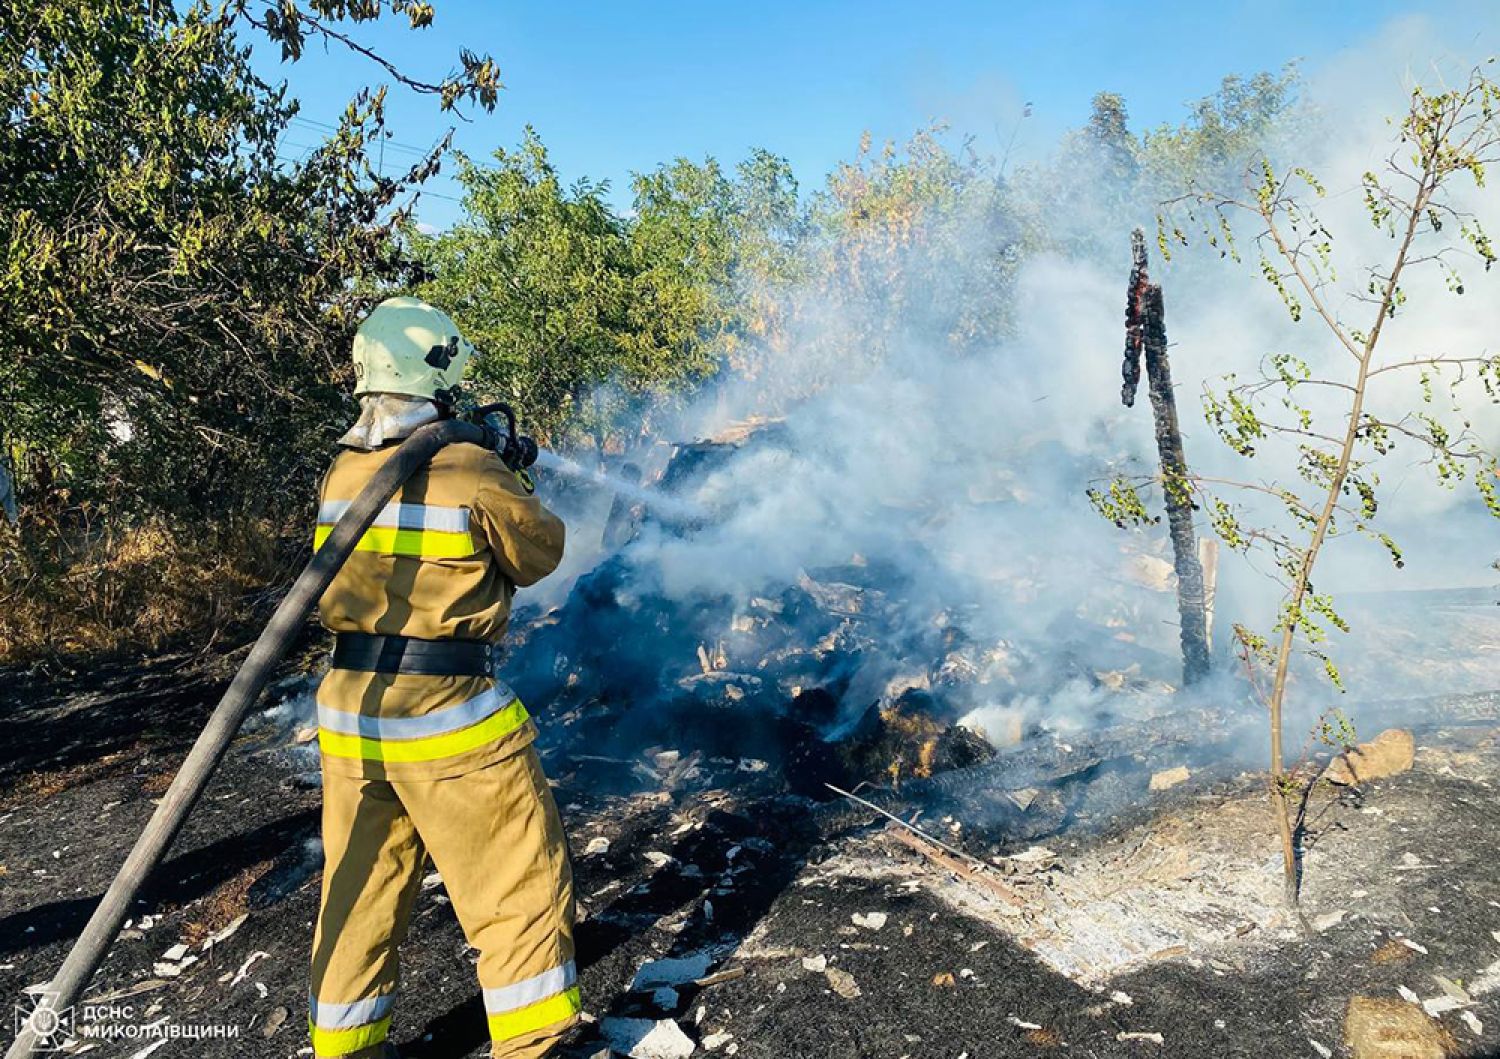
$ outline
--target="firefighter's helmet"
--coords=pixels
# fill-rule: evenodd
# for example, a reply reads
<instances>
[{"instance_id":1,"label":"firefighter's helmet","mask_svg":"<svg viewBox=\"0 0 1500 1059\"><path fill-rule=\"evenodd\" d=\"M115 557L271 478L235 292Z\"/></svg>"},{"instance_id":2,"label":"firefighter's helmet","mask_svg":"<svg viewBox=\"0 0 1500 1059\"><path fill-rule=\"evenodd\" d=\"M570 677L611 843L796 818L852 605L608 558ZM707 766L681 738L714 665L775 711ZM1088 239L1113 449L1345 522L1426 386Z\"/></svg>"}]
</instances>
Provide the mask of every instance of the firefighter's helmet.
<instances>
[{"instance_id":1,"label":"firefighter's helmet","mask_svg":"<svg viewBox=\"0 0 1500 1059\"><path fill-rule=\"evenodd\" d=\"M451 403L473 347L460 334L456 324L447 314L419 298L402 296L382 301L361 324L353 341L353 354L356 376L355 394L380 393L400 394Z\"/></svg>"}]
</instances>

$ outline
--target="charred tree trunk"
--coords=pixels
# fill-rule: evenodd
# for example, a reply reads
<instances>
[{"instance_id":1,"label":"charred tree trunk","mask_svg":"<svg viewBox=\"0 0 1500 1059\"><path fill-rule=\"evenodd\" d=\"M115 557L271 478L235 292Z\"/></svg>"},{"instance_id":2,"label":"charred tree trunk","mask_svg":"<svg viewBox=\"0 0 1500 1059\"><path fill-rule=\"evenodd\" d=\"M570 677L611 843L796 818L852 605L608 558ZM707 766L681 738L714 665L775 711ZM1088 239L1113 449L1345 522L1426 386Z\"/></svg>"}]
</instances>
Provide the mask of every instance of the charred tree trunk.
<instances>
[{"instance_id":1,"label":"charred tree trunk","mask_svg":"<svg viewBox=\"0 0 1500 1059\"><path fill-rule=\"evenodd\" d=\"M1210 669L1204 570L1199 558L1193 519L1194 510L1169 365L1162 289L1149 281L1144 233L1137 228L1132 236L1133 266L1127 295L1126 344L1123 368L1122 402L1128 407L1133 406L1144 362L1153 412L1170 539L1173 548L1184 667L1184 684L1193 685L1206 677Z\"/></svg>"}]
</instances>

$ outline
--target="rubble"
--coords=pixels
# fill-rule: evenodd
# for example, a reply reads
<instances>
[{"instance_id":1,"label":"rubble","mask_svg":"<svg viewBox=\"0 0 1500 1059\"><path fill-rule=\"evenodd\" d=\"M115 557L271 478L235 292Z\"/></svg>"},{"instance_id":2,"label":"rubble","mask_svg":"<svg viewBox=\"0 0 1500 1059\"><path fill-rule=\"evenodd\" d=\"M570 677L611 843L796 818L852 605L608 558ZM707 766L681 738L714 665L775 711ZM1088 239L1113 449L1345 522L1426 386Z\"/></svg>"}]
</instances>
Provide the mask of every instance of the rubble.
<instances>
[{"instance_id":1,"label":"rubble","mask_svg":"<svg viewBox=\"0 0 1500 1059\"><path fill-rule=\"evenodd\" d=\"M612 1050L632 1059L686 1059L696 1051L696 1045L674 1020L655 1020L632 1018L605 1018L601 1024L601 1031Z\"/></svg>"},{"instance_id":2,"label":"rubble","mask_svg":"<svg viewBox=\"0 0 1500 1059\"><path fill-rule=\"evenodd\" d=\"M650 961L638 968L631 986L633 990L648 991L665 986L679 986L694 982L704 976L714 961L712 953L700 952L688 956L663 958Z\"/></svg>"},{"instance_id":3,"label":"rubble","mask_svg":"<svg viewBox=\"0 0 1500 1059\"><path fill-rule=\"evenodd\" d=\"M1445 1059L1457 1046L1451 1035L1417 1006L1407 1001L1355 995L1349 1002L1344 1022L1344 1039L1354 1059Z\"/></svg>"},{"instance_id":4,"label":"rubble","mask_svg":"<svg viewBox=\"0 0 1500 1059\"><path fill-rule=\"evenodd\" d=\"M1183 766L1156 772L1151 775L1148 786L1150 791L1165 791L1188 781L1191 775L1190 770Z\"/></svg>"},{"instance_id":5,"label":"rubble","mask_svg":"<svg viewBox=\"0 0 1500 1059\"><path fill-rule=\"evenodd\" d=\"M1403 729L1387 729L1368 742L1364 742L1335 758L1324 772L1324 778L1335 784L1349 786L1395 775L1411 769L1415 755L1415 741L1411 732Z\"/></svg>"},{"instance_id":6,"label":"rubble","mask_svg":"<svg viewBox=\"0 0 1500 1059\"><path fill-rule=\"evenodd\" d=\"M852 999L860 997L862 993L853 975L841 969L829 966L825 968L823 972L834 992L846 999Z\"/></svg>"}]
</instances>

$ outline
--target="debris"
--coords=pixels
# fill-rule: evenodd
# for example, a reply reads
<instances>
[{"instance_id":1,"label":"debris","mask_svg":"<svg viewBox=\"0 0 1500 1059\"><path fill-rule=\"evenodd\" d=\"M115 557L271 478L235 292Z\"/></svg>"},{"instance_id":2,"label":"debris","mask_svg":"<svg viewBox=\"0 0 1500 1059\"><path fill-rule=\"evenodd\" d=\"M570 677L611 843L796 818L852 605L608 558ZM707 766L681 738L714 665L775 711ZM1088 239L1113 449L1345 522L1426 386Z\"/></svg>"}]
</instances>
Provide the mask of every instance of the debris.
<instances>
[{"instance_id":1,"label":"debris","mask_svg":"<svg viewBox=\"0 0 1500 1059\"><path fill-rule=\"evenodd\" d=\"M1173 768L1156 772L1150 777L1149 786L1150 791L1166 791L1187 781L1191 775L1190 771L1184 765Z\"/></svg>"},{"instance_id":2,"label":"debris","mask_svg":"<svg viewBox=\"0 0 1500 1059\"><path fill-rule=\"evenodd\" d=\"M1350 1000L1344 1022L1345 1041L1355 1059L1444 1059L1455 1042L1445 1029L1426 1015L1418 1006L1402 1000L1356 996Z\"/></svg>"},{"instance_id":3,"label":"debris","mask_svg":"<svg viewBox=\"0 0 1500 1059\"><path fill-rule=\"evenodd\" d=\"M854 913L851 917L854 925L873 931L879 931L886 925L888 918L887 913L878 911L867 913Z\"/></svg>"},{"instance_id":4,"label":"debris","mask_svg":"<svg viewBox=\"0 0 1500 1059\"><path fill-rule=\"evenodd\" d=\"M1012 907L1019 908L1025 905L1025 899L993 875L988 865L964 854L965 860L947 853L944 845L933 840L925 840L916 834L905 831L888 829L884 834L888 837L917 852L964 879L982 886L993 895ZM967 860L980 866L975 869Z\"/></svg>"},{"instance_id":5,"label":"debris","mask_svg":"<svg viewBox=\"0 0 1500 1059\"><path fill-rule=\"evenodd\" d=\"M238 984L245 979L252 965L260 959L269 958L269 953L257 950L251 953L241 965L229 983L231 987Z\"/></svg>"},{"instance_id":6,"label":"debris","mask_svg":"<svg viewBox=\"0 0 1500 1059\"><path fill-rule=\"evenodd\" d=\"M268 1038L274 1035L286 1021L290 1014L289 1009L284 1006L277 1006L269 1015L260 1030L262 1036Z\"/></svg>"},{"instance_id":7,"label":"debris","mask_svg":"<svg viewBox=\"0 0 1500 1059\"><path fill-rule=\"evenodd\" d=\"M633 1059L685 1059L694 1053L696 1046L675 1021L631 1018L605 1018L601 1024L601 1032L611 1049Z\"/></svg>"},{"instance_id":8,"label":"debris","mask_svg":"<svg viewBox=\"0 0 1500 1059\"><path fill-rule=\"evenodd\" d=\"M1443 995L1422 1001L1422 1009L1429 1017L1436 1018L1442 1014L1460 1009L1465 1007L1465 1002L1449 995Z\"/></svg>"},{"instance_id":9,"label":"debris","mask_svg":"<svg viewBox=\"0 0 1500 1059\"><path fill-rule=\"evenodd\" d=\"M852 974L834 967L827 967L823 972L835 993L846 999L853 999L862 995L860 990Z\"/></svg>"},{"instance_id":10,"label":"debris","mask_svg":"<svg viewBox=\"0 0 1500 1059\"><path fill-rule=\"evenodd\" d=\"M661 869L669 865L676 863L676 858L666 853L659 851L648 851L644 855L654 868Z\"/></svg>"},{"instance_id":11,"label":"debris","mask_svg":"<svg viewBox=\"0 0 1500 1059\"><path fill-rule=\"evenodd\" d=\"M1024 867L1035 872L1051 866L1057 860L1057 855L1051 850L1043 846L1032 846L1021 852L1003 858L1011 864Z\"/></svg>"},{"instance_id":12,"label":"debris","mask_svg":"<svg viewBox=\"0 0 1500 1059\"><path fill-rule=\"evenodd\" d=\"M826 955L821 955L810 957L802 957L801 963L804 970L815 973L823 973L827 967L827 959Z\"/></svg>"},{"instance_id":13,"label":"debris","mask_svg":"<svg viewBox=\"0 0 1500 1059\"><path fill-rule=\"evenodd\" d=\"M610 847L610 840L602 836L597 836L589 840L584 850L584 855L593 855L606 853Z\"/></svg>"},{"instance_id":14,"label":"debris","mask_svg":"<svg viewBox=\"0 0 1500 1059\"><path fill-rule=\"evenodd\" d=\"M1387 729L1368 742L1362 743L1335 758L1323 773L1324 778L1335 784L1349 786L1395 775L1410 770L1414 762L1415 744L1412 733L1404 729Z\"/></svg>"},{"instance_id":15,"label":"debris","mask_svg":"<svg viewBox=\"0 0 1500 1059\"><path fill-rule=\"evenodd\" d=\"M1308 1042L1322 1059L1332 1059L1333 1054L1333 1050L1320 1042L1316 1040L1309 1038Z\"/></svg>"},{"instance_id":16,"label":"debris","mask_svg":"<svg viewBox=\"0 0 1500 1059\"><path fill-rule=\"evenodd\" d=\"M1472 1011L1466 1010L1460 1014L1460 1018L1476 1037L1481 1036L1483 1031L1483 1023Z\"/></svg>"},{"instance_id":17,"label":"debris","mask_svg":"<svg viewBox=\"0 0 1500 1059\"><path fill-rule=\"evenodd\" d=\"M694 980L692 984L701 989L708 988L726 982L738 979L745 976L747 972L744 967L732 967Z\"/></svg>"},{"instance_id":18,"label":"debris","mask_svg":"<svg viewBox=\"0 0 1500 1059\"><path fill-rule=\"evenodd\" d=\"M1371 957L1371 962L1377 965L1383 965L1405 961L1412 958L1412 950L1394 939L1389 939L1377 948Z\"/></svg>"},{"instance_id":19,"label":"debris","mask_svg":"<svg viewBox=\"0 0 1500 1059\"><path fill-rule=\"evenodd\" d=\"M941 988L951 988L956 986L956 977L950 972L940 972L933 977L932 982L933 985Z\"/></svg>"},{"instance_id":20,"label":"debris","mask_svg":"<svg viewBox=\"0 0 1500 1059\"><path fill-rule=\"evenodd\" d=\"M636 972L631 988L636 991L646 991L665 986L677 986L694 982L704 976L713 960L712 954L705 952L700 952L687 956L665 958L646 962Z\"/></svg>"},{"instance_id":21,"label":"debris","mask_svg":"<svg viewBox=\"0 0 1500 1059\"><path fill-rule=\"evenodd\" d=\"M1414 951L1424 955L1428 955L1428 949L1424 946L1406 937L1401 937L1397 939L1401 944Z\"/></svg>"},{"instance_id":22,"label":"debris","mask_svg":"<svg viewBox=\"0 0 1500 1059\"><path fill-rule=\"evenodd\" d=\"M1496 960L1482 971L1468 984L1467 991L1474 996L1482 996L1500 989L1500 960Z\"/></svg>"},{"instance_id":23,"label":"debris","mask_svg":"<svg viewBox=\"0 0 1500 1059\"><path fill-rule=\"evenodd\" d=\"M1342 922L1346 914L1344 910L1338 909L1316 917L1312 921L1313 929L1320 933L1325 931Z\"/></svg>"},{"instance_id":24,"label":"debris","mask_svg":"<svg viewBox=\"0 0 1500 1059\"><path fill-rule=\"evenodd\" d=\"M181 975L183 971L197 962L199 957L195 955L180 955L175 960L170 955L181 950L185 953L186 945L178 945L168 950L166 959L156 961L153 965L153 974L163 978L173 978Z\"/></svg>"},{"instance_id":25,"label":"debris","mask_svg":"<svg viewBox=\"0 0 1500 1059\"><path fill-rule=\"evenodd\" d=\"M704 1049L708 1051L714 1051L726 1044L732 1040L733 1035L725 1031L720 1031L706 1036L702 1039L701 1043Z\"/></svg>"},{"instance_id":26,"label":"debris","mask_svg":"<svg viewBox=\"0 0 1500 1059\"><path fill-rule=\"evenodd\" d=\"M1133 999L1129 994L1119 990L1115 990L1110 995L1110 999L1116 1003L1125 1006L1131 1006L1133 1003Z\"/></svg>"},{"instance_id":27,"label":"debris","mask_svg":"<svg viewBox=\"0 0 1500 1059\"><path fill-rule=\"evenodd\" d=\"M230 923L204 940L200 947L205 952L233 936L248 919L248 913L243 913Z\"/></svg>"},{"instance_id":28,"label":"debris","mask_svg":"<svg viewBox=\"0 0 1500 1059\"><path fill-rule=\"evenodd\" d=\"M1132 1041L1144 1041L1160 1045L1164 1045L1164 1036L1159 1032L1127 1031L1122 1031L1116 1034L1116 1040L1121 1042Z\"/></svg>"},{"instance_id":29,"label":"debris","mask_svg":"<svg viewBox=\"0 0 1500 1059\"><path fill-rule=\"evenodd\" d=\"M167 980L153 978L139 981L127 986L85 999L84 1004L103 1004L152 991L170 984ZM231 975L227 974L221 977L220 981L227 981Z\"/></svg>"},{"instance_id":30,"label":"debris","mask_svg":"<svg viewBox=\"0 0 1500 1059\"><path fill-rule=\"evenodd\" d=\"M679 995L676 989L668 986L662 986L652 991L652 1001L656 1006L664 1011L675 1011L679 1002Z\"/></svg>"},{"instance_id":31,"label":"debris","mask_svg":"<svg viewBox=\"0 0 1500 1059\"><path fill-rule=\"evenodd\" d=\"M1444 990L1445 994L1458 1000L1465 1004L1472 1003L1472 997L1459 983L1442 975L1433 975L1434 981Z\"/></svg>"},{"instance_id":32,"label":"debris","mask_svg":"<svg viewBox=\"0 0 1500 1059\"><path fill-rule=\"evenodd\" d=\"M1014 1015L1008 1015L1006 1021L1022 1030L1033 1031L1042 1029L1042 1025L1022 1020Z\"/></svg>"}]
</instances>

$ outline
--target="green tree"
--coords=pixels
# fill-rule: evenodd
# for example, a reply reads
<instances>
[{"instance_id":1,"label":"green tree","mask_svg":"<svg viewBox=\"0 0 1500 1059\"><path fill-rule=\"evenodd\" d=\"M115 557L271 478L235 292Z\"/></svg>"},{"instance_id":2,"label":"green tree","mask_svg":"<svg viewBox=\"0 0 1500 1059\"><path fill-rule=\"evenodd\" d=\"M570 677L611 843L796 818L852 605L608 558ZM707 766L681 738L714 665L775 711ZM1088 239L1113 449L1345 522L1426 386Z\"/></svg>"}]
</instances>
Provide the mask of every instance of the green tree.
<instances>
[{"instance_id":1,"label":"green tree","mask_svg":"<svg viewBox=\"0 0 1500 1059\"><path fill-rule=\"evenodd\" d=\"M1300 79L1295 65L1289 65L1278 74L1262 72L1247 78L1234 75L1224 77L1217 92L1194 103L1190 118L1176 125L1163 125L1141 134L1138 157L1157 202L1191 188L1230 194L1240 186L1245 170L1266 155L1275 156L1278 145L1309 118L1297 95Z\"/></svg>"},{"instance_id":2,"label":"green tree","mask_svg":"<svg viewBox=\"0 0 1500 1059\"><path fill-rule=\"evenodd\" d=\"M61 626L68 607L117 596L111 573L73 578L57 565L94 546L117 547L151 519L162 537L206 551L219 526L247 516L283 520L304 514L337 424L346 416L347 344L358 313L378 286L403 282L409 270L391 234L443 148L396 177L381 175L370 156L384 131L384 89L359 91L326 142L299 163L280 157L277 145L298 108L284 90L255 76L247 42L266 31L294 56L309 33L344 39L337 25L399 12L419 26L432 17L428 4L284 3L253 16L248 3L174 5L153 0L7 0L0 13L0 303L0 456L15 470L21 506L20 537L0 548L0 589L55 592ZM462 73L434 84L404 80L450 105L492 103L498 83L489 60L468 56ZM6 614L47 609L33 599Z\"/></svg>"},{"instance_id":3,"label":"green tree","mask_svg":"<svg viewBox=\"0 0 1500 1059\"><path fill-rule=\"evenodd\" d=\"M771 229L794 211L795 191L785 191L785 166L758 154L743 170L744 184L728 178L716 162L677 161L634 179L634 216L622 219L609 206L607 185L581 180L565 187L536 131L529 129L518 149L497 151L490 166L460 158L458 178L464 188L464 216L452 230L432 236L408 231L411 245L432 276L418 291L450 311L483 352L470 376L481 393L510 399L553 444L574 444L588 438L601 450L613 437L639 434L652 405L683 391L719 369L746 326L738 285L743 269L774 269L778 247Z\"/></svg>"},{"instance_id":4,"label":"green tree","mask_svg":"<svg viewBox=\"0 0 1500 1059\"><path fill-rule=\"evenodd\" d=\"M43 492L116 508L197 516L279 501L286 492L263 488L268 479L311 485L346 371L346 344L361 285L397 281L405 272L389 237L408 192L436 167L436 153L399 178L379 175L369 151L383 135L384 90L359 92L328 141L301 164L279 158L276 147L297 106L253 74L237 31L255 23L240 5L191 4L180 16L170 4L117 0L82 5L44 0L11 0L0 25L0 94L8 119L0 128L0 294L8 310L0 324L0 398L7 409L0 438L18 467L24 509ZM333 27L288 5L266 12L267 27L293 49L308 19L328 33ZM377 18L381 6L319 3L326 18ZM456 103L465 97L462 80L429 87ZM431 14L400 4L415 22Z\"/></svg>"},{"instance_id":5,"label":"green tree","mask_svg":"<svg viewBox=\"0 0 1500 1059\"><path fill-rule=\"evenodd\" d=\"M839 328L818 327L806 338L814 347L829 343L834 348L810 350L811 360L828 368L818 385L886 357L898 345L914 336L925 343L940 335L949 351L959 353L990 344L1004 333L1009 319L1006 292L1012 268L1017 229L1010 216L994 166L976 154L967 142L951 147L940 126L920 130L902 148L887 142L877 151L866 134L853 161L840 164L811 204L805 283L799 297L811 301L822 315L836 314Z\"/></svg>"},{"instance_id":6,"label":"green tree","mask_svg":"<svg viewBox=\"0 0 1500 1059\"><path fill-rule=\"evenodd\" d=\"M773 343L779 338L778 294L801 276L801 240L806 230L805 213L798 201L796 181L786 160L757 149L729 175L711 158L699 164L682 158L633 179L633 218L629 231L638 262L657 290L672 292L679 302L667 325L685 344L702 346L701 354L718 365L751 370L744 356L746 338Z\"/></svg>"}]
</instances>

